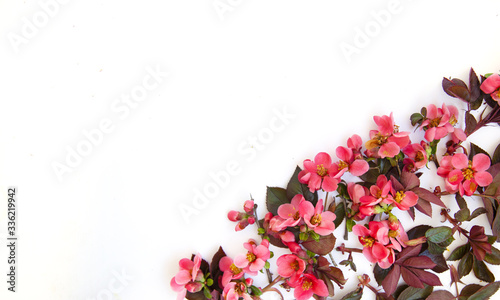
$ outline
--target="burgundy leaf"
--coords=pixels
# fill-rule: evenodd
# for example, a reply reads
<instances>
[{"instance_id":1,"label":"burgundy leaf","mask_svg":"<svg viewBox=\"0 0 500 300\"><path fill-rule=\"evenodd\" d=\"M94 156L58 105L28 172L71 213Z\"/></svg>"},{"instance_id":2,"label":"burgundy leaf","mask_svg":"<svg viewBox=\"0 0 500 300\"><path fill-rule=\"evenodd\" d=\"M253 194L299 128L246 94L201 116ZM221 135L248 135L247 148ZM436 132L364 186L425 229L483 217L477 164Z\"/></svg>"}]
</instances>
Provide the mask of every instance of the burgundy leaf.
<instances>
[{"instance_id":1,"label":"burgundy leaf","mask_svg":"<svg viewBox=\"0 0 500 300\"><path fill-rule=\"evenodd\" d=\"M400 191L405 190L405 188L395 177L391 175L390 181L391 179L392 187L395 189L393 190Z\"/></svg>"},{"instance_id":2,"label":"burgundy leaf","mask_svg":"<svg viewBox=\"0 0 500 300\"><path fill-rule=\"evenodd\" d=\"M471 97L472 101L476 100L481 94L480 85L478 77L474 70L471 68L469 75L469 85L471 92Z\"/></svg>"},{"instance_id":3,"label":"burgundy leaf","mask_svg":"<svg viewBox=\"0 0 500 300\"><path fill-rule=\"evenodd\" d=\"M384 279L382 283L385 293L389 295L393 294L397 287L401 273L401 269L400 266L395 264L394 266Z\"/></svg>"},{"instance_id":4,"label":"burgundy leaf","mask_svg":"<svg viewBox=\"0 0 500 300\"><path fill-rule=\"evenodd\" d=\"M332 235L334 234L330 234L326 236L320 236L319 242L315 240L311 237L306 241L301 244L308 250L316 254L321 255L326 255L330 253L334 248L336 238Z\"/></svg>"},{"instance_id":5,"label":"burgundy leaf","mask_svg":"<svg viewBox=\"0 0 500 300\"><path fill-rule=\"evenodd\" d=\"M394 262L398 264L399 264L406 260L407 258L415 256L418 256L422 247L421 243L420 245L415 246L411 246L404 248L397 256L397 260Z\"/></svg>"},{"instance_id":6,"label":"burgundy leaf","mask_svg":"<svg viewBox=\"0 0 500 300\"><path fill-rule=\"evenodd\" d=\"M422 269L431 269L435 267L436 265L429 257L425 256L418 256L414 257L411 257L405 260L402 265L406 267L410 267Z\"/></svg>"},{"instance_id":7,"label":"burgundy leaf","mask_svg":"<svg viewBox=\"0 0 500 300\"><path fill-rule=\"evenodd\" d=\"M401 274L403 279L408 285L413 287L422 289L425 287L424 285L417 275L408 269L404 267L401 267Z\"/></svg>"},{"instance_id":8,"label":"burgundy leaf","mask_svg":"<svg viewBox=\"0 0 500 300\"><path fill-rule=\"evenodd\" d=\"M415 204L415 208L426 215L430 217L432 217L432 208L430 202L427 201L422 199L423 198L419 198L416 205Z\"/></svg>"},{"instance_id":9,"label":"burgundy leaf","mask_svg":"<svg viewBox=\"0 0 500 300\"><path fill-rule=\"evenodd\" d=\"M410 190L414 188L419 187L420 183L420 181L419 179L414 173L403 171L401 175L401 182L404 187L405 185L405 189L408 190Z\"/></svg>"},{"instance_id":10,"label":"burgundy leaf","mask_svg":"<svg viewBox=\"0 0 500 300\"><path fill-rule=\"evenodd\" d=\"M468 88L461 86L456 85L456 86L449 87L447 91L451 94L455 96L455 97L467 102L470 102L471 98Z\"/></svg>"},{"instance_id":11,"label":"burgundy leaf","mask_svg":"<svg viewBox=\"0 0 500 300\"><path fill-rule=\"evenodd\" d=\"M431 286L441 286L442 284L439 278L439 277L432 273L419 269L411 268L410 270L416 275L417 275L420 280L424 283Z\"/></svg>"},{"instance_id":12,"label":"burgundy leaf","mask_svg":"<svg viewBox=\"0 0 500 300\"><path fill-rule=\"evenodd\" d=\"M441 201L440 197L436 196L435 194L431 192L426 189L419 187L412 189L412 191L418 196L429 202L430 202L442 207L446 207L444 203Z\"/></svg>"}]
</instances>

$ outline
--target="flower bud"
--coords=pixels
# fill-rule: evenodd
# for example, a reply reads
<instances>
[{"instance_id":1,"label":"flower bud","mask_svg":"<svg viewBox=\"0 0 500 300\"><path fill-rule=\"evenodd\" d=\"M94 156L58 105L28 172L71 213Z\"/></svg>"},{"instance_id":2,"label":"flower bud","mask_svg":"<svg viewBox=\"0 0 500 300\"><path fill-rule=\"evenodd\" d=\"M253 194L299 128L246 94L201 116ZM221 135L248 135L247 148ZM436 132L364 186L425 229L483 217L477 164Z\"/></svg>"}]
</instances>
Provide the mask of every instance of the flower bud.
<instances>
[{"instance_id":1,"label":"flower bud","mask_svg":"<svg viewBox=\"0 0 500 300\"><path fill-rule=\"evenodd\" d=\"M242 213L237 211L231 210L228 214L228 219L231 221L235 222L243 219L243 214Z\"/></svg>"},{"instance_id":2,"label":"flower bud","mask_svg":"<svg viewBox=\"0 0 500 300\"><path fill-rule=\"evenodd\" d=\"M254 205L254 201L252 200L249 200L245 201L244 205L244 209L246 213L251 214L253 215Z\"/></svg>"}]
</instances>

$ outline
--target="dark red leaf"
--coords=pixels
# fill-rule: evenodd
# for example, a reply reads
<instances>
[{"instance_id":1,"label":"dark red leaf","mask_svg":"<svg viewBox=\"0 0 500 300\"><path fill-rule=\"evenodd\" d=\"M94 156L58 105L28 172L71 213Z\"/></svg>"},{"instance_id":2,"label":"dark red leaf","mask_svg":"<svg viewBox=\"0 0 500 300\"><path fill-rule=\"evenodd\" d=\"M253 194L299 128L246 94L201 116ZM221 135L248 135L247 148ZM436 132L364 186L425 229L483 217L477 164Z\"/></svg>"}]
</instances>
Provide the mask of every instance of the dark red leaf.
<instances>
[{"instance_id":1,"label":"dark red leaf","mask_svg":"<svg viewBox=\"0 0 500 300\"><path fill-rule=\"evenodd\" d=\"M419 187L420 183L420 181L419 179L414 173L403 171L401 175L401 182L403 186L404 186L406 190L410 190L414 188Z\"/></svg>"},{"instance_id":2,"label":"dark red leaf","mask_svg":"<svg viewBox=\"0 0 500 300\"><path fill-rule=\"evenodd\" d=\"M417 275L408 269L404 267L401 267L401 274L404 281L410 286L423 289L424 287L424 285Z\"/></svg>"},{"instance_id":3,"label":"dark red leaf","mask_svg":"<svg viewBox=\"0 0 500 300\"><path fill-rule=\"evenodd\" d=\"M430 217L432 217L432 207L430 203L430 202L427 201L422 199L423 198L419 198L416 205L415 204L415 208L426 215Z\"/></svg>"},{"instance_id":4,"label":"dark red leaf","mask_svg":"<svg viewBox=\"0 0 500 300\"><path fill-rule=\"evenodd\" d=\"M414 246L409 246L403 249L396 257L397 258L395 262L396 264L400 264L401 263L410 257L418 256L422 247L421 243L420 245Z\"/></svg>"},{"instance_id":5,"label":"dark red leaf","mask_svg":"<svg viewBox=\"0 0 500 300\"><path fill-rule=\"evenodd\" d=\"M470 102L471 100L471 96L469 91L467 87L465 87L456 85L448 88L447 91L450 93L448 94L454 95L454 97L458 98L466 102Z\"/></svg>"},{"instance_id":6,"label":"dark red leaf","mask_svg":"<svg viewBox=\"0 0 500 300\"><path fill-rule=\"evenodd\" d=\"M490 297L494 295L500 287L500 282L493 282L481 288L468 298L468 300L483 300L490 299Z\"/></svg>"},{"instance_id":7,"label":"dark red leaf","mask_svg":"<svg viewBox=\"0 0 500 300\"><path fill-rule=\"evenodd\" d=\"M473 115L472 115L468 110L465 115L465 124L466 122L465 132L468 136L469 135L475 131L477 125L477 121Z\"/></svg>"},{"instance_id":8,"label":"dark red leaf","mask_svg":"<svg viewBox=\"0 0 500 300\"><path fill-rule=\"evenodd\" d=\"M435 286L441 286L442 284L439 278L439 277L432 273L419 269L411 268L410 270L416 275L417 275L420 280L424 283L428 285Z\"/></svg>"},{"instance_id":9,"label":"dark red leaf","mask_svg":"<svg viewBox=\"0 0 500 300\"><path fill-rule=\"evenodd\" d=\"M383 280L382 285L386 294L390 295L393 294L396 289L401 273L401 268L400 266L395 264L391 271L387 274L386 278Z\"/></svg>"},{"instance_id":10,"label":"dark red leaf","mask_svg":"<svg viewBox=\"0 0 500 300\"><path fill-rule=\"evenodd\" d=\"M442 207L446 207L444 203L441 201L440 197L437 196L433 193L423 188L418 187L411 190L420 197L427 201L435 204Z\"/></svg>"},{"instance_id":11,"label":"dark red leaf","mask_svg":"<svg viewBox=\"0 0 500 300\"><path fill-rule=\"evenodd\" d=\"M411 257L407 259L403 262L402 266L409 267L424 269L431 269L435 267L436 265L429 257L425 256L418 256L414 257Z\"/></svg>"},{"instance_id":12,"label":"dark red leaf","mask_svg":"<svg viewBox=\"0 0 500 300\"><path fill-rule=\"evenodd\" d=\"M392 184L392 188L393 187L395 191L400 191L405 190L405 188L395 177L391 175L390 179Z\"/></svg>"},{"instance_id":13,"label":"dark red leaf","mask_svg":"<svg viewBox=\"0 0 500 300\"><path fill-rule=\"evenodd\" d=\"M320 237L319 241L316 241L311 237L306 241L301 244L308 250L319 255L326 255L330 253L334 248L336 239L333 235L334 234L330 234L326 236L320 236Z\"/></svg>"}]
</instances>

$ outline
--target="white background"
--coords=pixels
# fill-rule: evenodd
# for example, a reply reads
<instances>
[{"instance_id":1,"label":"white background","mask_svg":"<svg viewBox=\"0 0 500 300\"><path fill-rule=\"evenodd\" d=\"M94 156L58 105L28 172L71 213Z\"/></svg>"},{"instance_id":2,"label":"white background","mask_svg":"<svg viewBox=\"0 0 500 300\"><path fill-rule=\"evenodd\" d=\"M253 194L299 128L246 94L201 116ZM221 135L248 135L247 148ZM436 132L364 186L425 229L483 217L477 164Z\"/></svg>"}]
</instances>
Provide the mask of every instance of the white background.
<instances>
[{"instance_id":1,"label":"white background","mask_svg":"<svg viewBox=\"0 0 500 300\"><path fill-rule=\"evenodd\" d=\"M264 216L265 186L284 186L298 164L323 150L332 154L355 132L365 140L375 126L371 116L393 113L402 130L410 130L409 115L427 104L455 103L462 111L465 105L445 95L441 88L442 76L466 79L471 66L480 74L500 71L500 3L496 1L375 1L219 1L231 7L231 11L217 12L213 1L61 1L49 7L50 16L44 19L43 4L51 1L2 1L0 5L0 192L0 239L6 240L6 187L14 184L19 190L18 291L13 295L6 287L7 247L0 247L0 299L108 299L110 285L116 287L112 299L176 299L168 284L177 271L177 260L197 252L209 260L220 244L231 257L243 252L242 242L255 234L252 228L236 234L226 216L230 209L240 209L251 192ZM113 109L114 102L140 85L148 74L147 67L170 73L125 117ZM56 175L54 164L65 164L69 152L87 139L83 132L97 129L102 120L110 120L113 129L61 178ZM214 182L209 173L219 173L232 161L237 162L239 174L232 176L205 208L193 206L195 192ZM278 110L294 115L280 132L276 132L264 142L250 140L268 129ZM491 152L499 141L498 128L492 128L475 137L476 142ZM178 210L182 203L196 208L198 214L187 221ZM354 272L344 269L348 282L340 297L358 284ZM421 223L441 224L437 208L432 219L418 215ZM358 52L347 57L341 50L342 42L358 48ZM371 268L360 255L354 257L360 270L369 273ZM116 272L128 274L126 281L116 281ZM445 288L449 288L449 272L441 276ZM440 177L427 187L444 184ZM362 41L359 31L372 35ZM343 229L335 231L340 244ZM394 13L383 14L392 4ZM473 209L481 200L470 200ZM369 290L363 299L373 299ZM351 236L351 245L360 246ZM344 257L335 252L337 262ZM454 201L444 199L455 209ZM463 281L474 281L472 274Z\"/></svg>"}]
</instances>

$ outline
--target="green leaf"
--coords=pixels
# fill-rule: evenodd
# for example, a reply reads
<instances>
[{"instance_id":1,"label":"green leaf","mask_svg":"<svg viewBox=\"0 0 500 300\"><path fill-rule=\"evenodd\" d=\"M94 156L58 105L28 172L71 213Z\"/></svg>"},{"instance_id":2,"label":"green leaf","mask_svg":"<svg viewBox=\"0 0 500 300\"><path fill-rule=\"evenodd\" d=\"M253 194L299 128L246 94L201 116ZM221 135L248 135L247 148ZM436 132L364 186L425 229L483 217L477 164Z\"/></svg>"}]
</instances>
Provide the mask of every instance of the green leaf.
<instances>
[{"instance_id":1,"label":"green leaf","mask_svg":"<svg viewBox=\"0 0 500 300\"><path fill-rule=\"evenodd\" d=\"M432 228L428 230L427 231L425 235L428 241L429 241L436 244L443 242L444 242L450 238L453 234L453 232L451 228L445 226L442 226L438 227Z\"/></svg>"},{"instance_id":2,"label":"green leaf","mask_svg":"<svg viewBox=\"0 0 500 300\"><path fill-rule=\"evenodd\" d=\"M263 294L261 290L257 287L253 285L251 286L250 287L250 288L252 292L253 295L256 296L261 296Z\"/></svg>"},{"instance_id":3,"label":"green leaf","mask_svg":"<svg viewBox=\"0 0 500 300\"><path fill-rule=\"evenodd\" d=\"M297 166L294 172L287 185L286 193L289 200L291 201L291 200L295 195L299 194L303 195L305 199L311 202L312 202L315 206L318 199L318 193L316 192L312 193L307 186L307 185L300 183L298 179L298 175L302 170Z\"/></svg>"},{"instance_id":4,"label":"green leaf","mask_svg":"<svg viewBox=\"0 0 500 300\"><path fill-rule=\"evenodd\" d=\"M442 254L445 250L446 252L446 247L439 246L439 245L428 241L428 251L432 254Z\"/></svg>"},{"instance_id":5,"label":"green leaf","mask_svg":"<svg viewBox=\"0 0 500 300\"><path fill-rule=\"evenodd\" d=\"M270 212L274 215L277 215L277 213L279 206L283 204L290 203L285 189L277 187L267 187L266 201L266 205L269 212Z\"/></svg>"},{"instance_id":6,"label":"green leaf","mask_svg":"<svg viewBox=\"0 0 500 300\"><path fill-rule=\"evenodd\" d=\"M422 289L416 288L410 286L404 290L398 297L397 300L416 300L425 299L431 294L433 290L433 286L426 286Z\"/></svg>"},{"instance_id":7,"label":"green leaf","mask_svg":"<svg viewBox=\"0 0 500 300\"><path fill-rule=\"evenodd\" d=\"M499 163L500 163L500 143L496 148L492 157L492 161L491 164L492 165Z\"/></svg>"},{"instance_id":8,"label":"green leaf","mask_svg":"<svg viewBox=\"0 0 500 300\"><path fill-rule=\"evenodd\" d=\"M481 280L487 282L493 282L495 279L495 277L491 272L483 261L481 261L477 260L474 256L473 261L473 270L476 277Z\"/></svg>"},{"instance_id":9,"label":"green leaf","mask_svg":"<svg viewBox=\"0 0 500 300\"><path fill-rule=\"evenodd\" d=\"M494 295L500 287L500 282L493 282L481 288L471 296L467 299L470 300L483 300L490 299L490 297Z\"/></svg>"},{"instance_id":10,"label":"green leaf","mask_svg":"<svg viewBox=\"0 0 500 300\"><path fill-rule=\"evenodd\" d=\"M468 252L460 261L458 267L457 271L458 271L459 278L461 278L469 274L472 269L473 261L473 256L471 252Z\"/></svg>"},{"instance_id":11,"label":"green leaf","mask_svg":"<svg viewBox=\"0 0 500 300\"><path fill-rule=\"evenodd\" d=\"M469 219L470 215L470 210L467 208L463 208L456 212L454 216L459 222L463 222Z\"/></svg>"},{"instance_id":12,"label":"green leaf","mask_svg":"<svg viewBox=\"0 0 500 300\"><path fill-rule=\"evenodd\" d=\"M467 207L467 203L463 197L458 193L455 194L455 199L460 209L468 208Z\"/></svg>"},{"instance_id":13,"label":"green leaf","mask_svg":"<svg viewBox=\"0 0 500 300\"><path fill-rule=\"evenodd\" d=\"M470 247L471 247L469 243L467 243L454 249L450 255L447 260L450 261L455 261L461 259L466 253L470 252Z\"/></svg>"},{"instance_id":14,"label":"green leaf","mask_svg":"<svg viewBox=\"0 0 500 300\"><path fill-rule=\"evenodd\" d=\"M419 113L415 113L411 115L410 119L412 126L414 126L421 123L422 122L424 118L422 114Z\"/></svg>"},{"instance_id":15,"label":"green leaf","mask_svg":"<svg viewBox=\"0 0 500 300\"><path fill-rule=\"evenodd\" d=\"M480 207L476 209L475 209L470 216L467 221L470 221L479 216L482 214L488 213L487 212L487 211L484 207Z\"/></svg>"},{"instance_id":16,"label":"green leaf","mask_svg":"<svg viewBox=\"0 0 500 300\"><path fill-rule=\"evenodd\" d=\"M470 149L469 156L469 160L473 160L472 159L476 154L481 153L482 153L490 157L490 156L485 150L473 143L470 143Z\"/></svg>"},{"instance_id":17,"label":"green leaf","mask_svg":"<svg viewBox=\"0 0 500 300\"><path fill-rule=\"evenodd\" d=\"M345 217L345 207L343 202L341 202L336 205L334 213L336 217L334 221L335 227L336 228L338 228L344 219Z\"/></svg>"},{"instance_id":18,"label":"green leaf","mask_svg":"<svg viewBox=\"0 0 500 300\"><path fill-rule=\"evenodd\" d=\"M310 251L319 255L326 255L330 253L334 248L336 239L335 238L333 234L330 234L326 236L321 236L319 237L319 241L316 241L311 237L306 241L303 242L302 245L305 249Z\"/></svg>"},{"instance_id":19,"label":"green leaf","mask_svg":"<svg viewBox=\"0 0 500 300\"><path fill-rule=\"evenodd\" d=\"M346 219L346 227L348 231L348 232L352 232L352 229L354 225L356 225L355 221L351 219Z\"/></svg>"},{"instance_id":20,"label":"green leaf","mask_svg":"<svg viewBox=\"0 0 500 300\"><path fill-rule=\"evenodd\" d=\"M341 300L360 300L362 297L363 293L363 289L361 288L357 288L357 289L349 293L343 297L342 298Z\"/></svg>"},{"instance_id":21,"label":"green leaf","mask_svg":"<svg viewBox=\"0 0 500 300\"><path fill-rule=\"evenodd\" d=\"M485 261L490 264L496 265L500 265L500 251L496 248L492 246L491 248L492 252L493 253L486 253L484 261Z\"/></svg>"}]
</instances>

